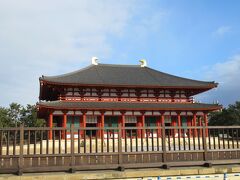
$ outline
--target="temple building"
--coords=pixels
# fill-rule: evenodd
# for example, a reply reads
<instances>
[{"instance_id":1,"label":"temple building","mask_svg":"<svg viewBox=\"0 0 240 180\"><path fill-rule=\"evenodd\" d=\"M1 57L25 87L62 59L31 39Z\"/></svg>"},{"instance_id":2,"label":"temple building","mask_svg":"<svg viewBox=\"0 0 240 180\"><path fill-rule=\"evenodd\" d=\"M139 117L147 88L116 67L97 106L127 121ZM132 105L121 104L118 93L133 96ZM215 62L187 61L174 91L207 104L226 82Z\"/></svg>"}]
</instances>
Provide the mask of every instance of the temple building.
<instances>
[{"instance_id":1,"label":"temple building","mask_svg":"<svg viewBox=\"0 0 240 180\"><path fill-rule=\"evenodd\" d=\"M208 125L208 112L215 111L221 109L221 106L217 104L208 104L195 102L193 98L196 95L217 87L218 83L194 80L167 74L146 66L146 61L142 60L140 65L122 65L102 64L98 63L96 58L93 58L91 65L77 71L57 76L43 76L39 78L40 84L40 91L38 107L38 116L47 120L48 127L69 127L72 125L76 127L145 127L143 126L159 127L163 125L168 126L197 126ZM95 131L94 136L104 137L105 131ZM75 136L83 136L81 131L79 135L76 131ZM155 131L151 136L157 136ZM174 135L171 131L167 133ZM50 134L50 140L53 134ZM138 134L137 129L135 134Z\"/></svg>"}]
</instances>

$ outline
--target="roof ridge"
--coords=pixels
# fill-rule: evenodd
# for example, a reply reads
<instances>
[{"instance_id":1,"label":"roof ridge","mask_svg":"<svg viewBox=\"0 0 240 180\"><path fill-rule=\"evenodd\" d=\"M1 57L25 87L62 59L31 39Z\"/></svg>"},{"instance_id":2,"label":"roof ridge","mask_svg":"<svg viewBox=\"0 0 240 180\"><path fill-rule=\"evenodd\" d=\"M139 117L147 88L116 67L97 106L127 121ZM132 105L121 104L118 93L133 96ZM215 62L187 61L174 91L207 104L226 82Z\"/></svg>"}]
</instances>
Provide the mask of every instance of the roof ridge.
<instances>
[{"instance_id":1,"label":"roof ridge","mask_svg":"<svg viewBox=\"0 0 240 180\"><path fill-rule=\"evenodd\" d=\"M119 67L119 66L124 67L139 67L140 69L140 65L128 64L130 65L126 64L109 64L99 63L98 66L106 66Z\"/></svg>"}]
</instances>

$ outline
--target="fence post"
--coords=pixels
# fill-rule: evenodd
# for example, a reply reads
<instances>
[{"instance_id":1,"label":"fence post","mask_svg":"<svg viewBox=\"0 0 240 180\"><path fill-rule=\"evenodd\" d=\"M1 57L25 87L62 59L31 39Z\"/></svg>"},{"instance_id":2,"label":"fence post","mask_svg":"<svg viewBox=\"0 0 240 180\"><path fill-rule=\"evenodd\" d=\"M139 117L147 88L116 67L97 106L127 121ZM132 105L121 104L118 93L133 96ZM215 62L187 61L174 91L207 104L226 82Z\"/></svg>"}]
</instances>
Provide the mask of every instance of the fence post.
<instances>
[{"instance_id":1,"label":"fence post","mask_svg":"<svg viewBox=\"0 0 240 180\"><path fill-rule=\"evenodd\" d=\"M119 127L118 136L118 163L119 165L118 170L120 171L124 171L125 169L122 164L122 133L123 129L122 131L122 126L120 123Z\"/></svg>"},{"instance_id":2,"label":"fence post","mask_svg":"<svg viewBox=\"0 0 240 180\"><path fill-rule=\"evenodd\" d=\"M74 126L75 125L71 124L70 131L71 136L70 134L71 146L71 163L69 171L71 173L75 173L76 170L74 168L75 163L74 150Z\"/></svg>"},{"instance_id":3,"label":"fence post","mask_svg":"<svg viewBox=\"0 0 240 180\"><path fill-rule=\"evenodd\" d=\"M164 131L166 131L165 127L165 123L163 123L162 126L162 149L163 153L162 156L163 154L162 160L163 158L163 168L165 169L169 169L169 165L165 163L167 163L166 154L167 156L166 151L166 132Z\"/></svg>"},{"instance_id":4,"label":"fence post","mask_svg":"<svg viewBox=\"0 0 240 180\"><path fill-rule=\"evenodd\" d=\"M205 123L203 127L202 125L203 129L202 128L203 134L202 132L203 136L202 139L203 137L203 142L204 156L204 162L205 160L204 166L209 167L213 166L212 165L209 161L208 163L208 149L206 139L207 135L206 134L206 128Z\"/></svg>"},{"instance_id":5,"label":"fence post","mask_svg":"<svg viewBox=\"0 0 240 180\"><path fill-rule=\"evenodd\" d=\"M19 128L20 134L20 150L19 155L18 168L17 175L21 176L23 173L23 154L24 138L24 126L22 123Z\"/></svg>"}]
</instances>

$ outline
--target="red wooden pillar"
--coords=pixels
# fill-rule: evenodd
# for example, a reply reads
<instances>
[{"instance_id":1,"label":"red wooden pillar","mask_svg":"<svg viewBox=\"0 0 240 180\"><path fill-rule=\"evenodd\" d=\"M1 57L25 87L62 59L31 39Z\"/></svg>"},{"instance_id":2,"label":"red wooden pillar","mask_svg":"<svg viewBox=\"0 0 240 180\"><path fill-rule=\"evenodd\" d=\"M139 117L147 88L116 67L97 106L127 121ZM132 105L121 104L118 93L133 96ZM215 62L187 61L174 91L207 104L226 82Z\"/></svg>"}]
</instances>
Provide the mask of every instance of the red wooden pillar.
<instances>
[{"instance_id":1,"label":"red wooden pillar","mask_svg":"<svg viewBox=\"0 0 240 180\"><path fill-rule=\"evenodd\" d=\"M82 117L80 117L80 128L85 128L86 126L86 112L84 112L86 111L82 112ZM80 136L83 137L84 137L85 133L86 135L85 131L87 130L80 130Z\"/></svg>"},{"instance_id":2,"label":"red wooden pillar","mask_svg":"<svg viewBox=\"0 0 240 180\"><path fill-rule=\"evenodd\" d=\"M191 120L192 122L191 116L187 116L187 127L193 126L192 125ZM188 130L188 135L190 138L192 134L192 130L190 127Z\"/></svg>"},{"instance_id":3,"label":"red wooden pillar","mask_svg":"<svg viewBox=\"0 0 240 180\"><path fill-rule=\"evenodd\" d=\"M160 137L161 137L161 132L162 120L162 116L160 116L157 120L156 124L157 128L157 136Z\"/></svg>"},{"instance_id":4,"label":"red wooden pillar","mask_svg":"<svg viewBox=\"0 0 240 180\"><path fill-rule=\"evenodd\" d=\"M99 118L98 116L97 123L97 127L101 129L97 130L97 137L99 137L100 138L104 136L104 129L103 131L104 125L104 112L101 112L101 114Z\"/></svg>"},{"instance_id":5,"label":"red wooden pillar","mask_svg":"<svg viewBox=\"0 0 240 180\"><path fill-rule=\"evenodd\" d=\"M196 125L196 121L197 115L196 117L196 112L194 112L193 115L193 126L196 127L197 123ZM197 130L198 129L194 128L194 135L196 138L197 134Z\"/></svg>"},{"instance_id":6,"label":"red wooden pillar","mask_svg":"<svg viewBox=\"0 0 240 180\"><path fill-rule=\"evenodd\" d=\"M139 129L142 127L141 117L137 117L137 124L136 124L138 129L137 130L137 135L139 139L141 136L141 131L143 130Z\"/></svg>"},{"instance_id":7,"label":"red wooden pillar","mask_svg":"<svg viewBox=\"0 0 240 180\"><path fill-rule=\"evenodd\" d=\"M101 127L101 116L97 117L97 128L102 128ZM101 131L102 130L98 129L96 133L96 135L99 139L101 136Z\"/></svg>"},{"instance_id":8,"label":"red wooden pillar","mask_svg":"<svg viewBox=\"0 0 240 180\"><path fill-rule=\"evenodd\" d=\"M173 126L176 127L177 127L177 120L175 118L173 121ZM175 137L177 132L177 129L174 129L173 137Z\"/></svg>"},{"instance_id":9,"label":"red wooden pillar","mask_svg":"<svg viewBox=\"0 0 240 180\"><path fill-rule=\"evenodd\" d=\"M161 112L161 115L159 119L157 120L159 121L158 126L158 137L162 137L162 133L161 128L164 124L165 123L164 120L164 112Z\"/></svg>"},{"instance_id":10,"label":"red wooden pillar","mask_svg":"<svg viewBox=\"0 0 240 180\"><path fill-rule=\"evenodd\" d=\"M177 116L178 128L178 137L181 137L182 130L181 129L181 118L180 113L182 112L177 112Z\"/></svg>"},{"instance_id":11,"label":"red wooden pillar","mask_svg":"<svg viewBox=\"0 0 240 180\"><path fill-rule=\"evenodd\" d=\"M67 127L67 113L65 112L63 112L63 116L62 127L65 128ZM65 139L65 132L67 131L63 130L62 133L62 139Z\"/></svg>"},{"instance_id":12,"label":"red wooden pillar","mask_svg":"<svg viewBox=\"0 0 240 180\"><path fill-rule=\"evenodd\" d=\"M121 137L124 138L125 138L125 112L121 112L121 116L119 118L119 125L122 129L122 132Z\"/></svg>"},{"instance_id":13,"label":"red wooden pillar","mask_svg":"<svg viewBox=\"0 0 240 180\"><path fill-rule=\"evenodd\" d=\"M86 125L86 113L83 113L83 126L85 129Z\"/></svg>"},{"instance_id":14,"label":"red wooden pillar","mask_svg":"<svg viewBox=\"0 0 240 180\"><path fill-rule=\"evenodd\" d=\"M141 133L143 138L145 134L145 130L143 128L145 125L145 117L143 112L142 114L137 120L137 127L141 127L137 130L138 139L139 138L141 137Z\"/></svg>"},{"instance_id":15,"label":"red wooden pillar","mask_svg":"<svg viewBox=\"0 0 240 180\"><path fill-rule=\"evenodd\" d=\"M198 119L198 126L202 127L202 118L200 116ZM202 136L202 132L203 132L201 128L199 132L201 132L199 134L201 138Z\"/></svg>"},{"instance_id":16,"label":"red wooden pillar","mask_svg":"<svg viewBox=\"0 0 240 180\"><path fill-rule=\"evenodd\" d=\"M176 119L172 119L171 117L171 126L175 128L170 131L172 132L171 133L172 137L175 137L176 131L176 129L175 129L177 122L176 124Z\"/></svg>"},{"instance_id":17,"label":"red wooden pillar","mask_svg":"<svg viewBox=\"0 0 240 180\"><path fill-rule=\"evenodd\" d=\"M101 138L104 137L104 116L105 118L104 113L103 111L101 114L101 119L100 124L102 129L100 131L100 136Z\"/></svg>"},{"instance_id":18,"label":"red wooden pillar","mask_svg":"<svg viewBox=\"0 0 240 180\"><path fill-rule=\"evenodd\" d=\"M51 128L49 132L49 140L52 140L52 134L53 120L53 112L51 111L49 115L48 124L49 127Z\"/></svg>"},{"instance_id":19,"label":"red wooden pillar","mask_svg":"<svg viewBox=\"0 0 240 180\"><path fill-rule=\"evenodd\" d=\"M145 127L145 117L144 113L142 113L141 118L141 127L144 128ZM145 137L145 132L146 134L145 129L142 129L142 137Z\"/></svg>"},{"instance_id":20,"label":"red wooden pillar","mask_svg":"<svg viewBox=\"0 0 240 180\"><path fill-rule=\"evenodd\" d=\"M208 125L208 121L207 112L205 112L204 115L204 122L206 130L205 133L206 137L208 137L208 127L207 129Z\"/></svg>"}]
</instances>

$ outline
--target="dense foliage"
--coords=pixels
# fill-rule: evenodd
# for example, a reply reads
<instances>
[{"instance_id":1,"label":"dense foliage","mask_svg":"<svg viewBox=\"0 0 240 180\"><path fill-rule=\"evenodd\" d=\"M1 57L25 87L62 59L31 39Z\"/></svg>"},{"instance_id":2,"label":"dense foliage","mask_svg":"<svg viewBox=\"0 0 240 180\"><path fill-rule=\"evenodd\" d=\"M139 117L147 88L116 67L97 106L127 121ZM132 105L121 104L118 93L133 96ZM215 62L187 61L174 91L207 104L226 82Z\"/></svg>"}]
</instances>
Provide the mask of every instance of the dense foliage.
<instances>
[{"instance_id":1,"label":"dense foliage","mask_svg":"<svg viewBox=\"0 0 240 180\"><path fill-rule=\"evenodd\" d=\"M19 124L24 124L24 126L33 127L40 127L45 125L45 121L42 119L38 119L37 116L37 109L36 105L29 105L29 104L25 107L17 103L11 103L8 108L2 107L0 107L0 127L13 127L21 125Z\"/></svg>"},{"instance_id":2,"label":"dense foliage","mask_svg":"<svg viewBox=\"0 0 240 180\"><path fill-rule=\"evenodd\" d=\"M236 125L240 125L240 101L237 101L235 104L231 105L230 104L228 108L224 108L222 111L216 112L214 112L210 114L209 125L216 126L216 125L223 126L223 125L227 126Z\"/></svg>"}]
</instances>

